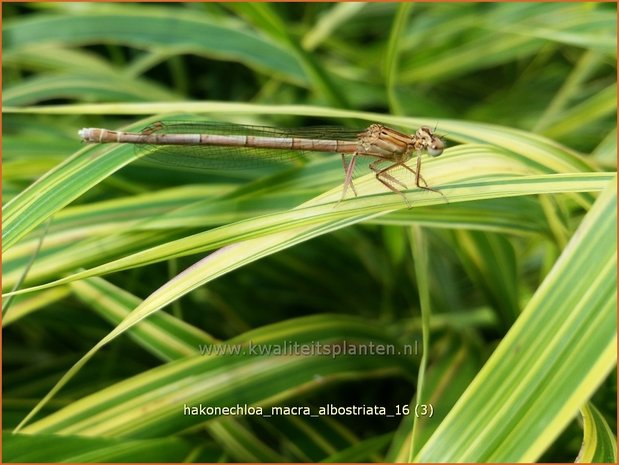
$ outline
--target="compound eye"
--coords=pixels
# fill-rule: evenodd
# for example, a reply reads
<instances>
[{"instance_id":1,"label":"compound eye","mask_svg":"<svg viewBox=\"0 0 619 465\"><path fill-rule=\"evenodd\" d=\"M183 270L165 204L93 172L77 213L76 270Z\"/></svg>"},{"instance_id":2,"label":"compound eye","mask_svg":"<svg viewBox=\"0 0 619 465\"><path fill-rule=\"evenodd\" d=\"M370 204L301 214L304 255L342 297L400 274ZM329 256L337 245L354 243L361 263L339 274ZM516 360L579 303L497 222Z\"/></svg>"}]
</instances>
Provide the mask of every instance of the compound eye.
<instances>
[{"instance_id":1,"label":"compound eye","mask_svg":"<svg viewBox=\"0 0 619 465\"><path fill-rule=\"evenodd\" d=\"M433 157L436 157L440 156L443 152L445 145L443 141L437 137L433 137L433 138L430 144L428 144L427 151L428 154Z\"/></svg>"},{"instance_id":2,"label":"compound eye","mask_svg":"<svg viewBox=\"0 0 619 465\"><path fill-rule=\"evenodd\" d=\"M430 156L435 157L436 157L440 156L443 152L444 148L442 144L441 143L439 148L438 143L436 146L432 147L428 147L427 152Z\"/></svg>"}]
</instances>

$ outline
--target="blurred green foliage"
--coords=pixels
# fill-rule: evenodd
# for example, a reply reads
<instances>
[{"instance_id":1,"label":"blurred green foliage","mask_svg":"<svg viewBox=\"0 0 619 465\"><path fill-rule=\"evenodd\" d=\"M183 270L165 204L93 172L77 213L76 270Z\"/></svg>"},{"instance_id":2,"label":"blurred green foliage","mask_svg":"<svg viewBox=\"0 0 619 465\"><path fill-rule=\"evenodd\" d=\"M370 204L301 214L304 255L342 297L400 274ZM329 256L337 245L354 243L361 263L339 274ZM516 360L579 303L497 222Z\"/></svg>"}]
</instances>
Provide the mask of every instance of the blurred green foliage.
<instances>
[{"instance_id":1,"label":"blurred green foliage","mask_svg":"<svg viewBox=\"0 0 619 465\"><path fill-rule=\"evenodd\" d=\"M432 122L448 120L497 124L544 136L583 154L592 165L610 171L616 170L616 3L417 3L406 6L396 3L3 3L3 107L3 191L5 204L79 148L75 130L84 126L121 127L168 103L173 112L182 112L185 102L252 104L249 110L225 105L202 112L209 118L289 126L333 123L320 112L304 111L304 106L416 117ZM199 288L172 306L171 314L223 341L254 328L319 313L361 316L400 341L420 338L419 300L407 226L416 221L397 214L341 230L257 261ZM549 271L584 212L570 202L498 199L483 206L497 216L526 215L540 219L551 210L547 224L530 224L533 234L472 230L454 219L453 226L428 230L429 279L434 314L428 386L445 391L443 408L449 410ZM110 331L110 326L75 296L56 297L4 330L4 428L13 428L79 357ZM245 427L280 455L236 455L229 453L237 444L211 428L207 448L195 451L204 438L196 432L179 434L179 442L170 442L169 461L185 460L189 442L195 453L187 460L324 460L360 443L368 448L350 460L388 460L387 445L400 424L392 418L344 418L314 422L242 420ZM102 201L149 194L158 188L211 183L215 200L245 185L249 176L236 173L200 174L128 167L90 190L76 202L86 208ZM122 338L97 356L66 389L53 410L104 387L160 364L158 357ZM317 194L320 167L303 179L284 173L281 184L298 187L287 199L275 198L263 204L206 208L203 223L161 230L161 237L129 246L118 256L224 224L230 214L235 221L285 209ZM416 389L405 378L376 378L304 394L307 403L407 405ZM198 259L192 256L105 276L112 283L142 299ZM544 461L572 461L578 452L581 430L573 424L544 456ZM596 402L614 432L616 383L610 382L596 394ZM27 255L11 263L9 271L25 269ZM89 226L86 222L71 229L79 239ZM75 439L76 458L87 447ZM124 460L106 451L100 459ZM283 105L301 106L292 111L277 111ZM351 118L342 117L337 123L351 125ZM103 112L96 104L115 104ZM420 432L424 442L433 429ZM55 252L53 244L40 255ZM103 439L97 447L112 447Z\"/></svg>"}]
</instances>

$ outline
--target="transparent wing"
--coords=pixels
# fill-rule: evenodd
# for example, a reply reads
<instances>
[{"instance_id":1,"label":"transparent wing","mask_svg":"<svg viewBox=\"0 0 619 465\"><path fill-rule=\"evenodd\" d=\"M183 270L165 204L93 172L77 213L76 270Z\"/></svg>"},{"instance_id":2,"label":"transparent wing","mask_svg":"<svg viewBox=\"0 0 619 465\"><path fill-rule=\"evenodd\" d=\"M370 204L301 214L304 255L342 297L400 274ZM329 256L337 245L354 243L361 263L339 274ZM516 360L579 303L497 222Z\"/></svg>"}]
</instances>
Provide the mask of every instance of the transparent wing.
<instances>
[{"instance_id":1,"label":"transparent wing","mask_svg":"<svg viewBox=\"0 0 619 465\"><path fill-rule=\"evenodd\" d=\"M259 166L278 166L303 161L307 152L283 149L244 147L232 147L205 145L163 145L135 144L138 155L148 161L203 170L240 169L249 169ZM223 123L180 121L155 122L154 124L143 129L142 134L196 134L256 136L289 138L293 137L326 140L355 141L362 130L355 130L334 126L323 126L300 128L281 128Z\"/></svg>"}]
</instances>

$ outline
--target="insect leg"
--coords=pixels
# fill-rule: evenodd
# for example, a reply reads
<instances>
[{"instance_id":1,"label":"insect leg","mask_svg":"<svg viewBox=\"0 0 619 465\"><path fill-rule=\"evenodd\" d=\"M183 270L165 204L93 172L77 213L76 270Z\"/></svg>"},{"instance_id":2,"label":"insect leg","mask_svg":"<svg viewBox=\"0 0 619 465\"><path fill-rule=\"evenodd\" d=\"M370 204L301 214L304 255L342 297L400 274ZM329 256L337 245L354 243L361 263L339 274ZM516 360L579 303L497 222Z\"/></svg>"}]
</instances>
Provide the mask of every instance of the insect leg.
<instances>
[{"instance_id":1,"label":"insect leg","mask_svg":"<svg viewBox=\"0 0 619 465\"><path fill-rule=\"evenodd\" d=\"M348 165L345 158L345 154L341 154L342 161L345 175L345 180L349 179L349 184L356 198L357 193L353 183L352 176L354 169L354 164L356 161L356 153L351 158L350 165ZM347 186L345 181L343 197L345 195ZM352 169L349 171L351 165L352 165Z\"/></svg>"},{"instance_id":2,"label":"insect leg","mask_svg":"<svg viewBox=\"0 0 619 465\"><path fill-rule=\"evenodd\" d=\"M397 179L386 172L400 165L397 163L390 165L385 168L381 169L378 166L379 163L386 161L385 159L379 159L369 164L370 168L376 175L376 179L389 189L394 192L398 194L402 197L408 208L412 208L412 206L404 194L390 183L394 183L400 186L406 190L407 186Z\"/></svg>"},{"instance_id":3,"label":"insect leg","mask_svg":"<svg viewBox=\"0 0 619 465\"><path fill-rule=\"evenodd\" d=\"M438 193L444 198L447 203L449 203L445 195L439 190L435 188L429 186L425 179L422 177L420 172L421 168L421 153L419 152L417 156L416 166L416 170L414 170L404 164L402 164L404 167L415 174L415 178L416 186L422 189L427 190ZM420 180L423 182L424 186L420 185Z\"/></svg>"},{"instance_id":4,"label":"insect leg","mask_svg":"<svg viewBox=\"0 0 619 465\"><path fill-rule=\"evenodd\" d=\"M337 207L340 203L345 197L349 185L356 197L357 193L352 181L352 177L354 169L356 162L357 153L355 152L352 156L349 164L347 166L344 154L341 155L344 168L345 172L345 178L341 196L340 200L336 203L334 207Z\"/></svg>"}]
</instances>

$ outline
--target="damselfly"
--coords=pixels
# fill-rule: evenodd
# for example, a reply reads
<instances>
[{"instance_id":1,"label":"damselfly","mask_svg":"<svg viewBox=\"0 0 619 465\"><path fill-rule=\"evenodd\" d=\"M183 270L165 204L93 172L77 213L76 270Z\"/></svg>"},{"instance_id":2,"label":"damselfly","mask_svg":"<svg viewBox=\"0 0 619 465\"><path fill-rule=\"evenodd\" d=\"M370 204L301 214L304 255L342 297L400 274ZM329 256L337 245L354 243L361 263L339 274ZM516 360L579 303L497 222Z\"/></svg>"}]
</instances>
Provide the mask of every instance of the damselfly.
<instances>
[{"instance_id":1,"label":"damselfly","mask_svg":"<svg viewBox=\"0 0 619 465\"><path fill-rule=\"evenodd\" d=\"M135 144L139 150L146 149L145 155L158 161L165 163L203 168L226 168L266 161L289 159L305 152L331 152L341 154L344 171L344 181L341 200L345 199L348 187L357 195L353 182L353 174L358 160L366 156L371 159L368 166L380 183L401 196L410 208L410 203L402 191L407 189L407 185L395 177L394 170L401 167L414 175L415 184L418 188L441 193L429 186L421 174L421 155L427 153L434 158L441 155L444 149L444 142L430 127L422 126L414 134L408 135L380 124L373 124L363 131L330 126L291 129L223 123L166 121L157 122L137 133L116 131L98 128L84 128L78 132L83 141L89 143L122 143ZM416 156L416 165L413 169L405 163Z\"/></svg>"}]
</instances>

